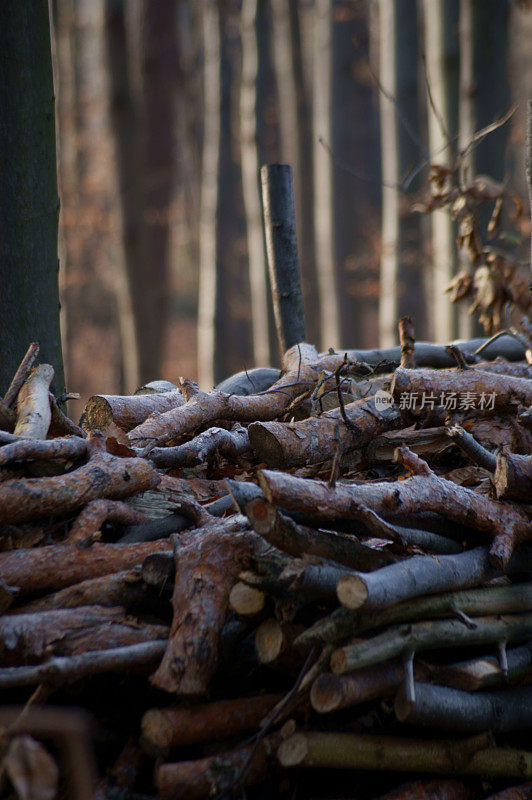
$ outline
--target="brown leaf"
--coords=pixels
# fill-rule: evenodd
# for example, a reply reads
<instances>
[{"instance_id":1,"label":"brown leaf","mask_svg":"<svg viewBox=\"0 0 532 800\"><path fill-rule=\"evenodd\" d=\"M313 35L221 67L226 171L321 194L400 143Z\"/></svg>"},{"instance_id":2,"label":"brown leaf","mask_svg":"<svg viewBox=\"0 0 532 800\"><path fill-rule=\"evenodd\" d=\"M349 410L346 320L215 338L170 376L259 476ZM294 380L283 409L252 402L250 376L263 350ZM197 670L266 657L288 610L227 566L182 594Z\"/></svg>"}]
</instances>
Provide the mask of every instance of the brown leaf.
<instances>
[{"instance_id":1,"label":"brown leaf","mask_svg":"<svg viewBox=\"0 0 532 800\"><path fill-rule=\"evenodd\" d=\"M21 735L14 738L10 743L4 761L4 767L20 800L52 800L57 796L59 772L57 765L43 745L28 735Z\"/></svg>"}]
</instances>

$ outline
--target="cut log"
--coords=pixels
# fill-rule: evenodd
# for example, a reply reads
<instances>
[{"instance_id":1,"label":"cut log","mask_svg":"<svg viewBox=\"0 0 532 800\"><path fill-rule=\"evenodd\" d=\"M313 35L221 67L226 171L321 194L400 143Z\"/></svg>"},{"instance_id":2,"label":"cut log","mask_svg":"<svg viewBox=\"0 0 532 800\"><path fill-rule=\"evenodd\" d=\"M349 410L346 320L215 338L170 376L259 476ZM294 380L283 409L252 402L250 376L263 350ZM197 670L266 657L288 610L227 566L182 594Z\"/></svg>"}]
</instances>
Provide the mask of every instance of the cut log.
<instances>
[{"instance_id":1,"label":"cut log","mask_svg":"<svg viewBox=\"0 0 532 800\"><path fill-rule=\"evenodd\" d=\"M405 672L403 661L393 660L379 664L378 670L372 666L358 670L348 675L337 675L330 673L325 673L319 676L314 682L311 689L310 698L313 708L319 713L330 713L371 700L392 695L400 685L404 678ZM416 665L415 673L420 679L427 672L422 666Z\"/></svg>"},{"instance_id":2,"label":"cut log","mask_svg":"<svg viewBox=\"0 0 532 800\"><path fill-rule=\"evenodd\" d=\"M176 388L172 391L127 396L111 395L93 395L87 402L84 412L83 427L88 430L106 430L112 422L126 433L142 423L153 413L163 413L169 410L183 405L185 401L180 390Z\"/></svg>"},{"instance_id":3,"label":"cut log","mask_svg":"<svg viewBox=\"0 0 532 800\"><path fill-rule=\"evenodd\" d=\"M46 439L51 420L51 414L49 398L49 388L54 376L54 370L52 366L47 364L42 364L33 369L26 381L18 393L17 408L17 423L14 431L15 435L31 438Z\"/></svg>"},{"instance_id":4,"label":"cut log","mask_svg":"<svg viewBox=\"0 0 532 800\"><path fill-rule=\"evenodd\" d=\"M384 482L361 484L338 484L333 488L324 482L299 478L285 473L263 470L258 473L259 482L267 500L290 511L294 510L324 520L340 518L356 518L361 505L367 506L380 515L386 517L396 513L416 515L424 511L435 512L453 521L487 533L494 537L501 533L511 534L519 541L525 540L532 535L532 529L529 516L518 507L495 501L438 476L432 472L426 463L406 448L399 448L395 457L413 473L411 477L399 482ZM510 555L506 552L503 559L493 554L492 559L498 567L507 566Z\"/></svg>"},{"instance_id":5,"label":"cut log","mask_svg":"<svg viewBox=\"0 0 532 800\"><path fill-rule=\"evenodd\" d=\"M44 517L58 517L75 511L91 500L100 498L121 499L142 491L153 488L160 482L160 477L154 467L142 458L119 458L104 451L103 437L94 434L88 441L91 454L88 463L65 475L51 477L8 480L0 484L0 522L23 522Z\"/></svg>"},{"instance_id":6,"label":"cut log","mask_svg":"<svg viewBox=\"0 0 532 800\"><path fill-rule=\"evenodd\" d=\"M192 543L179 549L172 603L174 612L170 636L166 653L158 669L150 679L157 688L181 695L201 695L206 693L211 679L217 667L218 644L220 633L227 614L230 590L238 574L250 557L252 540L249 534L232 535L227 533L225 528L214 526L206 531L198 532Z\"/></svg>"},{"instance_id":7,"label":"cut log","mask_svg":"<svg viewBox=\"0 0 532 800\"><path fill-rule=\"evenodd\" d=\"M41 664L33 666L20 666L0 668L0 690L16 687L38 684L58 685L76 680L88 676L111 672L128 673L141 669L148 670L161 659L166 647L165 637L154 641L150 640L124 646L114 646L109 649L100 649L83 652L77 655L53 657Z\"/></svg>"},{"instance_id":8,"label":"cut log","mask_svg":"<svg viewBox=\"0 0 532 800\"><path fill-rule=\"evenodd\" d=\"M248 428L251 446L257 458L269 466L285 468L323 462L334 457L339 448L341 455L363 447L375 437L385 431L398 427L401 422L400 410L392 406L385 408L376 407L374 398L355 400L343 408L326 412L319 417L313 417L293 423L267 422L253 422ZM342 411L344 411L347 423L343 419Z\"/></svg>"},{"instance_id":9,"label":"cut log","mask_svg":"<svg viewBox=\"0 0 532 800\"><path fill-rule=\"evenodd\" d=\"M494 484L498 499L503 500L511 500L522 501L532 503L532 457L513 454L498 454L496 461L496 466L494 478Z\"/></svg>"},{"instance_id":10,"label":"cut log","mask_svg":"<svg viewBox=\"0 0 532 800\"><path fill-rule=\"evenodd\" d=\"M399 368L395 372L391 388L396 403L414 413L425 413L432 408L442 405L446 408L453 410L468 408L478 409L482 413L516 410L519 405L532 405L532 382L527 379L498 374L477 369L436 371L432 370L407 370Z\"/></svg>"},{"instance_id":11,"label":"cut log","mask_svg":"<svg viewBox=\"0 0 532 800\"><path fill-rule=\"evenodd\" d=\"M254 530L273 546L297 558L306 554L335 561L348 567L363 570L371 570L397 561L397 557L390 553L374 549L362 544L353 536L310 528L296 523L289 517L281 513L271 504L262 498L258 498L246 504L244 510Z\"/></svg>"},{"instance_id":12,"label":"cut log","mask_svg":"<svg viewBox=\"0 0 532 800\"><path fill-rule=\"evenodd\" d=\"M468 740L455 740L451 741L397 738L386 736L362 735L347 733L303 732L295 734L282 743L278 751L278 759L283 767L312 767L317 768L389 771L428 772L439 774L456 774L527 779L532 776L532 754L525 751L499 747L490 747L488 735L478 736Z\"/></svg>"},{"instance_id":13,"label":"cut log","mask_svg":"<svg viewBox=\"0 0 532 800\"><path fill-rule=\"evenodd\" d=\"M448 687L416 682L414 685L415 701L408 699L402 685L396 696L394 706L395 714L401 722L447 730L468 732L485 731L502 732L532 728L532 687L523 687L509 688L497 691L472 693Z\"/></svg>"},{"instance_id":14,"label":"cut log","mask_svg":"<svg viewBox=\"0 0 532 800\"><path fill-rule=\"evenodd\" d=\"M23 663L37 663L49 656L78 655L88 651L135 644L156 639L166 639L168 635L168 626L146 623L139 624L135 619L126 617L123 608L114 608L106 609L99 606L90 606L71 609L64 609L35 613L15 615L5 614L0 620L0 661L4 667Z\"/></svg>"},{"instance_id":15,"label":"cut log","mask_svg":"<svg viewBox=\"0 0 532 800\"><path fill-rule=\"evenodd\" d=\"M145 522L144 515L122 501L97 499L87 503L74 522L65 541L71 544L83 542L98 533L105 521L125 525L133 525Z\"/></svg>"},{"instance_id":16,"label":"cut log","mask_svg":"<svg viewBox=\"0 0 532 800\"><path fill-rule=\"evenodd\" d=\"M272 775L275 769L275 763L271 763L276 748L280 740L280 734L273 734L264 738L256 745L249 745L195 761L185 761L163 764L157 767L155 773L155 782L160 800L199 800L203 798L216 796L233 790L235 786L243 787L251 785Z\"/></svg>"},{"instance_id":17,"label":"cut log","mask_svg":"<svg viewBox=\"0 0 532 800\"><path fill-rule=\"evenodd\" d=\"M10 585L20 587L21 595L47 590L56 590L92 578L113 573L136 566L150 553L168 547L165 540L127 545L105 544L95 544L87 549L80 549L74 545L51 545L46 547L22 549L0 553L0 578Z\"/></svg>"},{"instance_id":18,"label":"cut log","mask_svg":"<svg viewBox=\"0 0 532 800\"><path fill-rule=\"evenodd\" d=\"M475 691L499 685L505 680L511 683L517 681L532 673L532 641L527 644L508 650L506 656L507 663L504 672L498 657L488 656L451 664L425 664L432 682L467 691Z\"/></svg>"},{"instance_id":19,"label":"cut log","mask_svg":"<svg viewBox=\"0 0 532 800\"><path fill-rule=\"evenodd\" d=\"M34 460L45 461L58 458L67 460L80 459L88 455L89 451L89 445L85 439L76 436L57 438L49 440L33 439L20 439L10 444L5 444L0 450L0 468L20 461Z\"/></svg>"},{"instance_id":20,"label":"cut log","mask_svg":"<svg viewBox=\"0 0 532 800\"><path fill-rule=\"evenodd\" d=\"M334 651L331 657L331 669L336 674L342 674L390 659L444 646L445 648L506 642L515 642L524 641L532 635L532 613L490 616L475 618L474 627L468 627L461 621L450 620L418 623L393 627L370 639L343 646Z\"/></svg>"},{"instance_id":21,"label":"cut log","mask_svg":"<svg viewBox=\"0 0 532 800\"><path fill-rule=\"evenodd\" d=\"M304 662L304 653L292 647L294 640L303 630L302 626L289 623L280 623L277 619L270 618L262 622L257 629L255 635L255 646L259 663L282 672L298 674Z\"/></svg>"},{"instance_id":22,"label":"cut log","mask_svg":"<svg viewBox=\"0 0 532 800\"><path fill-rule=\"evenodd\" d=\"M151 709L144 713L141 724L143 740L161 752L171 747L178 747L225 738L250 731L259 730L262 720L273 707L282 699L283 695L277 694L266 694L252 697L243 697L219 701L188 708L184 707L157 709Z\"/></svg>"}]
</instances>

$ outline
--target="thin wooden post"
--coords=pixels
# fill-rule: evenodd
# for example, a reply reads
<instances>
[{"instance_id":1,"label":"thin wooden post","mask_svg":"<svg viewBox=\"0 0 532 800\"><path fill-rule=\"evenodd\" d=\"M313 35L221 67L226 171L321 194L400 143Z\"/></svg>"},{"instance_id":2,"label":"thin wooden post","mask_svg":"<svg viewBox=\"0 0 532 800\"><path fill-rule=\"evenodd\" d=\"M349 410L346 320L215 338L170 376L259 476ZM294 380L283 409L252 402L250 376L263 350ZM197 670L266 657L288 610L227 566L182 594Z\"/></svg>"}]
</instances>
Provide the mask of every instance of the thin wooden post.
<instances>
[{"instance_id":1,"label":"thin wooden post","mask_svg":"<svg viewBox=\"0 0 532 800\"><path fill-rule=\"evenodd\" d=\"M292 172L291 166L287 164L271 164L261 167L261 176L264 219L268 264L277 333L280 346L282 352L306 339L306 330L299 273Z\"/></svg>"}]
</instances>

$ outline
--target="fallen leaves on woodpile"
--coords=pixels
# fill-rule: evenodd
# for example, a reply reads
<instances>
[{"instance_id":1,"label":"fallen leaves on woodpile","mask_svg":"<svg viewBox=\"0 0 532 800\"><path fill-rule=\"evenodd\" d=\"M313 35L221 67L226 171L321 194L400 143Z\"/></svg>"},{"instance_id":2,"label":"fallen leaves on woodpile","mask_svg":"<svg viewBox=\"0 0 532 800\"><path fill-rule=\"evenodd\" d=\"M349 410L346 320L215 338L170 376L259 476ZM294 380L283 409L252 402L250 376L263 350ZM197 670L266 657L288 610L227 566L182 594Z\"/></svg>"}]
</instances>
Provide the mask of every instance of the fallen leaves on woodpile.
<instances>
[{"instance_id":1,"label":"fallen leaves on woodpile","mask_svg":"<svg viewBox=\"0 0 532 800\"><path fill-rule=\"evenodd\" d=\"M5 797L153 798L272 797L438 799L531 798L532 758L521 733L532 726L532 448L532 379L524 344L508 336L441 347L416 341L409 318L401 324L401 346L390 350L321 354L304 342L285 353L282 372L260 370L260 392L240 392L241 376L206 394L185 378L178 387L159 381L130 397L91 397L79 428L67 418L50 392L53 369L36 363L38 347L31 347L0 407L0 780Z\"/></svg>"}]
</instances>

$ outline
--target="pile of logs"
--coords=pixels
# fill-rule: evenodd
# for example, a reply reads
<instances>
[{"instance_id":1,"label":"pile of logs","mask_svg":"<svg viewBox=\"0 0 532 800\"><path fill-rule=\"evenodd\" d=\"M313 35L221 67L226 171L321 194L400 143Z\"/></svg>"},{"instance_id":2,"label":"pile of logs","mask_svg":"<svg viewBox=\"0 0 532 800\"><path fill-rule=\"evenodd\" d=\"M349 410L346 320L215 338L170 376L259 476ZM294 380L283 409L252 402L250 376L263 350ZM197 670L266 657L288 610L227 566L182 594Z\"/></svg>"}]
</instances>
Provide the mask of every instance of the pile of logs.
<instances>
[{"instance_id":1,"label":"pile of logs","mask_svg":"<svg viewBox=\"0 0 532 800\"><path fill-rule=\"evenodd\" d=\"M32 345L0 406L0 792L14 798L122 798L293 797L470 800L532 798L532 755L524 734L532 725L532 371L530 353L510 335L443 346L414 342L411 323L402 319L398 349L321 354L304 342L286 350L282 371L260 369L235 376L208 394L184 378L178 387L159 380L130 397L94 396L77 427L50 392L53 368L35 364L38 346Z\"/></svg>"}]
</instances>

